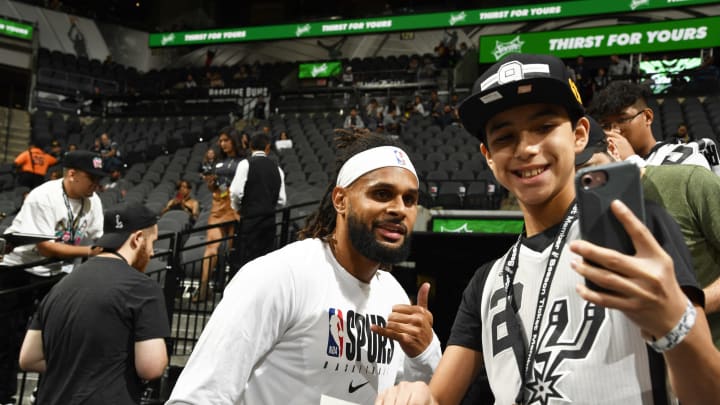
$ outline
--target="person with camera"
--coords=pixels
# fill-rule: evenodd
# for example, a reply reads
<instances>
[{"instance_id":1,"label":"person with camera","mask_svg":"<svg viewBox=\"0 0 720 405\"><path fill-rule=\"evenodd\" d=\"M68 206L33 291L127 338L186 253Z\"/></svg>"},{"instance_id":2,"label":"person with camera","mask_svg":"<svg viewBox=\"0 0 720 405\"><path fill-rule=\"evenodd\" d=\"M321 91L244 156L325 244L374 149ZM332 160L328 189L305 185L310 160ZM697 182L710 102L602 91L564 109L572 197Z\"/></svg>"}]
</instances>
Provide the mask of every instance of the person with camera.
<instances>
[{"instance_id":1,"label":"person with camera","mask_svg":"<svg viewBox=\"0 0 720 405\"><path fill-rule=\"evenodd\" d=\"M239 216L233 209L231 205L229 188L236 171L239 162L243 159L241 142L237 132L229 126L220 130L218 141L219 153L218 161L213 169L204 173L204 179L212 194L212 204L208 221L208 225L219 224L239 220ZM193 302L201 302L206 300L207 296L208 282L211 271L216 267L218 251L222 239L234 234L234 224L228 224L224 226L207 229L207 242L216 241L207 245L205 250L201 276L201 285L192 298ZM231 239L226 242L231 245Z\"/></svg>"},{"instance_id":2,"label":"person with camera","mask_svg":"<svg viewBox=\"0 0 720 405\"><path fill-rule=\"evenodd\" d=\"M683 404L715 404L720 393L720 353L713 347L703 307L705 298L693 275L690 256L677 224L659 205L645 204L645 224L620 200L613 201L610 210L632 241L636 253L629 255L591 243L579 232L583 217L582 206L576 203L575 173L576 155L586 150L589 126L577 88L562 60L548 55L510 54L492 66L477 79L472 94L460 105L459 114L467 131L481 140L481 150L497 180L517 197L523 213L524 229L513 246L500 258L480 266L464 292L444 353L428 387L422 382L401 384L381 394L376 404L458 404L472 381L485 370L496 404L555 404L559 403L654 404L674 404L673 395ZM604 289L591 289L585 280Z\"/></svg>"},{"instance_id":3,"label":"person with camera","mask_svg":"<svg viewBox=\"0 0 720 405\"><path fill-rule=\"evenodd\" d=\"M200 176L204 178L205 175L212 174L214 171L215 166L218 162L217 155L214 147L210 146L205 153L202 161L199 168Z\"/></svg>"}]
</instances>

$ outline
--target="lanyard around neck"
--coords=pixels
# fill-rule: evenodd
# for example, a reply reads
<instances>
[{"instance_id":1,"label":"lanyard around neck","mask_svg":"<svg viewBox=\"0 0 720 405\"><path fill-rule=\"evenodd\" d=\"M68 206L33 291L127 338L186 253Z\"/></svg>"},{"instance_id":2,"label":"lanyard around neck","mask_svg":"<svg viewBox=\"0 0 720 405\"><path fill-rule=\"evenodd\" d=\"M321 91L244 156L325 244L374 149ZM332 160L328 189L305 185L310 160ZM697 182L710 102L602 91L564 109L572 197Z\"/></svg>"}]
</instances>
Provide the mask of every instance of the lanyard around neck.
<instances>
[{"instance_id":1,"label":"lanyard around neck","mask_svg":"<svg viewBox=\"0 0 720 405\"><path fill-rule=\"evenodd\" d=\"M68 229L65 231L69 233L70 240L70 244L74 244L78 226L80 220L83 215L84 205L84 199L81 199L81 206L79 211L77 217L73 214L68 195L65 189L64 180L61 182L63 193L63 199L67 210L68 224Z\"/></svg>"},{"instance_id":2,"label":"lanyard around neck","mask_svg":"<svg viewBox=\"0 0 720 405\"><path fill-rule=\"evenodd\" d=\"M508 334L512 343L512 348L517 360L519 370L522 377L521 385L515 402L519 404L524 403L524 396L525 386L532 376L532 366L537 348L541 322L543 317L549 293L559 261L560 254L567 240L567 234L570 227L577 217L577 204L573 203L569 211L565 216L558 234L552 244L552 249L548 259L538 296L536 309L533 320L529 344L525 343L524 336L518 316L518 309L515 304L513 283L519 266L518 256L522 237L522 233L512 248L503 265L503 282L506 295Z\"/></svg>"}]
</instances>

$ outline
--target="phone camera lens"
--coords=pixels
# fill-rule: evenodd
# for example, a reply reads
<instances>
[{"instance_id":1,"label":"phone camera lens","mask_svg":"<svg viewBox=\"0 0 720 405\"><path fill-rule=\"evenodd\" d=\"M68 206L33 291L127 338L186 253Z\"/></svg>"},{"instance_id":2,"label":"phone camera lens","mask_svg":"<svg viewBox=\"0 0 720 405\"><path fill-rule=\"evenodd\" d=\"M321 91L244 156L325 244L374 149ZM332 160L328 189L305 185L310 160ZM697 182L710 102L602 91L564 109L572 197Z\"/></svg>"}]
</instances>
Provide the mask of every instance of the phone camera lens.
<instances>
[{"instance_id":1,"label":"phone camera lens","mask_svg":"<svg viewBox=\"0 0 720 405\"><path fill-rule=\"evenodd\" d=\"M584 175L582 179L582 183L586 188L592 185L593 181L592 177L589 175Z\"/></svg>"}]
</instances>

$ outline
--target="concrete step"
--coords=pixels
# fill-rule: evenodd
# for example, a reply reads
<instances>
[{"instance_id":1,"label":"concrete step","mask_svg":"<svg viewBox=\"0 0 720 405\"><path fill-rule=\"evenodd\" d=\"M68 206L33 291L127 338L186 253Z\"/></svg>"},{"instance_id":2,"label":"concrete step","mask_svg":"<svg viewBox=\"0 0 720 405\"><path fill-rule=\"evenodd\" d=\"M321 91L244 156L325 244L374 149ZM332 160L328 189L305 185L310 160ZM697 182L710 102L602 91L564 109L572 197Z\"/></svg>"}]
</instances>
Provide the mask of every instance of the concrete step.
<instances>
[{"instance_id":1,"label":"concrete step","mask_svg":"<svg viewBox=\"0 0 720 405\"><path fill-rule=\"evenodd\" d=\"M0 108L0 161L5 162L12 162L16 156L27 148L31 132L30 125L30 115L27 111L14 109ZM8 119L10 125L8 129Z\"/></svg>"},{"instance_id":2,"label":"concrete step","mask_svg":"<svg viewBox=\"0 0 720 405\"><path fill-rule=\"evenodd\" d=\"M10 115L11 121L14 125L18 125L15 123L19 123L28 128L30 127L30 115L26 110L10 109Z\"/></svg>"}]
</instances>

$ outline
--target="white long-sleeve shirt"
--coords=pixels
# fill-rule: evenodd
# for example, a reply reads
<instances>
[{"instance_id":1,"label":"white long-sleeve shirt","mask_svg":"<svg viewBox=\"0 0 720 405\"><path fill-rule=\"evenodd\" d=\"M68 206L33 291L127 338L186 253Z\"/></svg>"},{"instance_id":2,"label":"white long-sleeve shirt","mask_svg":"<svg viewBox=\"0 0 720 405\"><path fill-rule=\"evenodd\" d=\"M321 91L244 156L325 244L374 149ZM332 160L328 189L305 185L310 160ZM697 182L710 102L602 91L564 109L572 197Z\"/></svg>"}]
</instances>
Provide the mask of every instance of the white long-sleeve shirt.
<instances>
[{"instance_id":1,"label":"white long-sleeve shirt","mask_svg":"<svg viewBox=\"0 0 720 405\"><path fill-rule=\"evenodd\" d=\"M240 211L240 207L243 199L245 186L249 170L249 163L248 159L245 159L238 163L235 175L229 187L232 208L236 211ZM278 166L281 181L277 204L281 206L285 205L287 200L283 170ZM252 153L252 157L259 156L266 157L265 153L261 151L256 151Z\"/></svg>"},{"instance_id":2,"label":"white long-sleeve shirt","mask_svg":"<svg viewBox=\"0 0 720 405\"><path fill-rule=\"evenodd\" d=\"M223 299L213 313L175 386L167 405L194 404L200 405L319 404L322 395L359 404L373 404L378 393L400 381L429 381L441 357L440 343L436 336L424 352L414 358L407 357L398 343L371 331L370 324L385 325L394 304L410 304L410 299L391 273L379 270L369 284L356 279L337 262L328 245L319 239L308 239L294 243L251 262L239 271L228 286Z\"/></svg>"}]
</instances>

